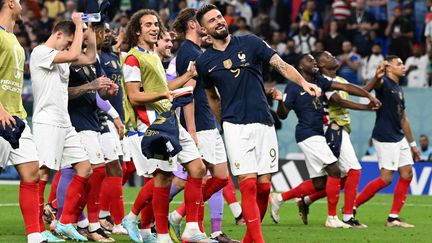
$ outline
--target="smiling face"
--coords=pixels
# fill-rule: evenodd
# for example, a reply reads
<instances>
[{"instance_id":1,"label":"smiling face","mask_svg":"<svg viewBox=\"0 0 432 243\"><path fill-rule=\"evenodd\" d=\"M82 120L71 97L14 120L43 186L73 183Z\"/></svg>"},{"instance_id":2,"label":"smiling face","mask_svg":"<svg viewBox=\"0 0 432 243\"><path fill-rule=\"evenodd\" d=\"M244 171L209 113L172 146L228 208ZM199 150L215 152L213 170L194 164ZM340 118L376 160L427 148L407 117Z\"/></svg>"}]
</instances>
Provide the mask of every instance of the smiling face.
<instances>
[{"instance_id":1,"label":"smiling face","mask_svg":"<svg viewBox=\"0 0 432 243\"><path fill-rule=\"evenodd\" d=\"M228 26L220 11L216 9L212 9L205 14L204 13L203 18L201 22L202 24L204 34L209 34L212 38L221 40L226 39L229 33L228 30Z\"/></svg>"},{"instance_id":2,"label":"smiling face","mask_svg":"<svg viewBox=\"0 0 432 243\"><path fill-rule=\"evenodd\" d=\"M299 66L300 70L310 75L314 75L319 71L317 62L316 61L312 55L308 54L302 58L299 64Z\"/></svg>"},{"instance_id":3,"label":"smiling face","mask_svg":"<svg viewBox=\"0 0 432 243\"><path fill-rule=\"evenodd\" d=\"M139 40L141 43L144 42L151 46L157 43L160 28L159 25L158 18L154 15L147 14L147 15L142 16L140 20L141 24L141 30L139 34Z\"/></svg>"},{"instance_id":4,"label":"smiling face","mask_svg":"<svg viewBox=\"0 0 432 243\"><path fill-rule=\"evenodd\" d=\"M170 58L172 55L171 51L173 46L172 39L172 38L169 32L165 32L157 42L157 46L156 49L157 53L159 53L162 58Z\"/></svg>"}]
</instances>

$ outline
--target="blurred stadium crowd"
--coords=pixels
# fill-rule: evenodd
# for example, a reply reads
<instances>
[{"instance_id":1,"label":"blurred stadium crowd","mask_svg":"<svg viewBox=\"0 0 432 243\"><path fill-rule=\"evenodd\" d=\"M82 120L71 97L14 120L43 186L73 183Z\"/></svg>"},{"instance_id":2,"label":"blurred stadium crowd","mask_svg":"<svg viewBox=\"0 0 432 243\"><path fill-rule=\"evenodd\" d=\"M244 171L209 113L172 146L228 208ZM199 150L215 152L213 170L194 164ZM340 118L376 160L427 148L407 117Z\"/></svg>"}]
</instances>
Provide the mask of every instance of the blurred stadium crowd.
<instances>
[{"instance_id":1,"label":"blurred stadium crowd","mask_svg":"<svg viewBox=\"0 0 432 243\"><path fill-rule=\"evenodd\" d=\"M181 9L188 7L198 7L209 2L218 6L222 11L234 36L253 33L259 36L275 49L291 65L301 53L316 52L327 50L337 57L341 64L339 75L356 84L362 84L373 75L377 65L387 54L399 55L406 64L407 74L404 84L409 87L431 87L432 80L432 0L289 0L142 0L138 1L128 0L110 0L109 18L112 26L120 34L124 31L131 14L139 9L150 8L157 10L166 26L169 27ZM31 50L48 37L55 22L70 18L73 11L81 11L86 8L87 0L22 0L23 10L23 23L16 26L15 33L26 51L26 56L30 57ZM281 83L286 81L276 73L268 70L265 81ZM25 77L29 78L28 64Z\"/></svg>"}]
</instances>

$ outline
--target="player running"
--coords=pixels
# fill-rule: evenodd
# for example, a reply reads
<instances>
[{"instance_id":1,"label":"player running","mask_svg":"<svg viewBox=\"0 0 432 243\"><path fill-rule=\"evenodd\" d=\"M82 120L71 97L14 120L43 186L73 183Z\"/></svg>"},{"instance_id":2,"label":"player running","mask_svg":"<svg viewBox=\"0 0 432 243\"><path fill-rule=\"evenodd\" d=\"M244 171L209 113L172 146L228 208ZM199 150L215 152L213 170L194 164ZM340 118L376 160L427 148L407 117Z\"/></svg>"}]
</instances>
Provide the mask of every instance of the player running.
<instances>
[{"instance_id":1,"label":"player running","mask_svg":"<svg viewBox=\"0 0 432 243\"><path fill-rule=\"evenodd\" d=\"M405 202L413 174L412 168L413 160L420 161L420 154L413 136L407 116L403 91L399 84L400 80L405 76L406 70L404 65L400 58L394 55L390 55L384 59L389 63L386 67L386 75L372 86L383 105L377 112L375 124L372 135L373 143L377 151L380 173L380 177L368 183L361 193L356 198L355 208L359 207L373 197L376 192L389 185L393 180L394 171L398 171L400 176L394 192L393 202L390 213L385 224L388 227L395 227L410 228L415 226L404 222L399 218L399 214Z\"/></svg>"},{"instance_id":2,"label":"player running","mask_svg":"<svg viewBox=\"0 0 432 243\"><path fill-rule=\"evenodd\" d=\"M323 123L324 108L323 105L324 96L313 97L303 91L300 86L294 83L289 83L286 88L284 94L275 89L273 90L276 98L279 102L277 113L280 118L284 119L287 117L290 110L294 110L297 116L299 121L296 127L296 139L297 143L305 155L306 165L311 179L304 182L289 191L280 194L272 195L271 206L272 212L272 216L278 220L278 211L281 204L285 201L294 198L312 194L321 190L325 190L327 196L328 210L328 216L324 226L331 228L349 228L351 226L340 221L337 216L336 209L339 198L340 189L341 171L337 162L337 158L333 154L328 145L324 136ZM319 70L315 59L309 54L303 54L298 60L297 67L300 73L306 80L319 86L324 92L328 92L332 90L342 90L351 94L369 98L370 102L369 107L379 108L379 101L364 90L354 85L330 81L321 76L317 75Z\"/></svg>"},{"instance_id":3,"label":"player running","mask_svg":"<svg viewBox=\"0 0 432 243\"><path fill-rule=\"evenodd\" d=\"M32 79L34 99L34 111L33 120L34 138L39 156L41 180L46 184L51 170L58 170L67 165L72 165L77 172L68 188L62 215L55 228L56 232L76 240L88 240L76 231L72 224L76 222L78 216L85 206L87 193L86 188L91 171L91 166L86 152L77 133L72 125L68 112L68 100L69 66L74 65L87 65L96 62L96 54L95 35L93 30L89 31L87 50L85 54L80 52L83 42L83 24L80 13L73 13L72 21L62 21L55 26L48 40L34 49L30 58L30 70ZM40 189L40 204L43 204L44 185Z\"/></svg>"},{"instance_id":4,"label":"player running","mask_svg":"<svg viewBox=\"0 0 432 243\"><path fill-rule=\"evenodd\" d=\"M255 36L233 37L229 35L227 23L216 6L210 4L202 6L198 11L196 17L203 30L203 34L208 34L211 38L213 45L206 50L197 60L197 69L209 100L209 105L218 120L223 122L226 149L233 175L238 176L242 198L242 208L247 227L247 233L243 241L264 242L261 227L261 220L265 214L267 207L271 184L271 173L278 171L278 145L272 117L269 110L263 85L262 70L262 65L269 63L286 78L292 80L305 88L306 92L315 93L321 92L317 86L309 83L291 66L283 61L266 43ZM220 94L220 98L216 91L216 87Z\"/></svg>"},{"instance_id":5,"label":"player running","mask_svg":"<svg viewBox=\"0 0 432 243\"><path fill-rule=\"evenodd\" d=\"M38 185L39 181L38 166L38 158L35 144L34 144L30 128L25 121L27 114L23 106L21 94L22 96L25 55L23 47L19 43L13 31L16 21L21 20L21 12L22 8L20 2L15 0L0 0L0 83L2 84L0 88L0 123L1 129L12 128L16 127L16 123L15 116L25 122L25 127L19 140L19 147L14 149L11 146L6 140L0 137L0 173L7 163L14 165L20 177L19 196L19 203L24 222L26 229L27 239L28 243L33 243L46 242L40 231L39 219L40 215Z\"/></svg>"}]
</instances>

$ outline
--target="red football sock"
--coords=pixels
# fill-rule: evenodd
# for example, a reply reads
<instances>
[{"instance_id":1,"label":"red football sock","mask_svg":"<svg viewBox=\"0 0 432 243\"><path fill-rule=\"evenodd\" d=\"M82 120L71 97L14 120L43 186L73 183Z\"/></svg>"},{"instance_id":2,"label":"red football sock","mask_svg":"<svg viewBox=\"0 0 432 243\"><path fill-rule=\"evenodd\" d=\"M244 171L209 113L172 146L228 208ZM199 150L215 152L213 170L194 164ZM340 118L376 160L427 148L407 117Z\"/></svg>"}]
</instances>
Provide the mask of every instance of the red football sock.
<instances>
[{"instance_id":1,"label":"red football sock","mask_svg":"<svg viewBox=\"0 0 432 243\"><path fill-rule=\"evenodd\" d=\"M329 176L327 178L326 189L328 208L328 215L331 216L336 216L336 210L340 192L340 178L337 178Z\"/></svg>"},{"instance_id":2,"label":"red football sock","mask_svg":"<svg viewBox=\"0 0 432 243\"><path fill-rule=\"evenodd\" d=\"M87 205L88 219L90 223L95 223L99 222L98 216L99 210L99 199L101 187L103 183L105 176L105 168L106 167L102 166L93 169L93 173L90 177L88 181L87 190Z\"/></svg>"},{"instance_id":3,"label":"red football sock","mask_svg":"<svg viewBox=\"0 0 432 243\"><path fill-rule=\"evenodd\" d=\"M153 199L152 204L154 212L154 216L156 225L156 229L158 234L168 234L168 224L169 202L169 194L170 188L168 187L169 188L154 187L153 190L154 196L153 194Z\"/></svg>"},{"instance_id":4,"label":"red football sock","mask_svg":"<svg viewBox=\"0 0 432 243\"><path fill-rule=\"evenodd\" d=\"M45 226L42 215L43 215L44 201L44 192L47 182L48 181L40 180L39 181L38 186L39 204L38 203L39 211L39 217L38 219L40 228L40 232L46 231L45 230Z\"/></svg>"},{"instance_id":5,"label":"red football sock","mask_svg":"<svg viewBox=\"0 0 432 243\"><path fill-rule=\"evenodd\" d=\"M228 183L223 189L223 195L228 205L233 203L238 202L238 200L236 196L236 189L234 185L231 177L229 175L228 179Z\"/></svg>"},{"instance_id":6,"label":"red football sock","mask_svg":"<svg viewBox=\"0 0 432 243\"><path fill-rule=\"evenodd\" d=\"M39 197L38 182L26 182L20 181L19 199L19 203L23 218L26 229L26 234L29 234L39 232L43 232L39 230L41 229L39 219L41 217L39 213Z\"/></svg>"},{"instance_id":7,"label":"red football sock","mask_svg":"<svg viewBox=\"0 0 432 243\"><path fill-rule=\"evenodd\" d=\"M62 214L60 218L60 223L65 224L76 223L78 218L78 214L80 214L84 208L87 197L86 192L86 186L88 183L89 179L82 177L78 175L75 175L70 183L66 192L66 196L65 200Z\"/></svg>"},{"instance_id":8,"label":"red football sock","mask_svg":"<svg viewBox=\"0 0 432 243\"><path fill-rule=\"evenodd\" d=\"M293 198L301 198L307 195L313 194L316 190L312 182L313 181L309 179L301 183L301 184L294 188L286 192L281 193L281 194L283 201L286 201Z\"/></svg>"},{"instance_id":9,"label":"red football sock","mask_svg":"<svg viewBox=\"0 0 432 243\"><path fill-rule=\"evenodd\" d=\"M228 184L228 178L224 179L213 177L211 178L209 178L203 188L203 201L205 202L216 192L217 192L223 188Z\"/></svg>"},{"instance_id":10,"label":"red football sock","mask_svg":"<svg viewBox=\"0 0 432 243\"><path fill-rule=\"evenodd\" d=\"M132 161L130 162L124 162L124 163L126 166L125 170L124 168L123 171L123 179L122 181L123 185L125 184L136 170L136 169L133 162Z\"/></svg>"},{"instance_id":11,"label":"red football sock","mask_svg":"<svg viewBox=\"0 0 432 243\"><path fill-rule=\"evenodd\" d=\"M110 211L111 207L110 206L111 202L110 201L110 194L112 189L108 183L107 183L109 179L108 178L110 177L106 176L101 187L99 198L100 206L99 204L99 209L105 211Z\"/></svg>"},{"instance_id":12,"label":"red football sock","mask_svg":"<svg viewBox=\"0 0 432 243\"><path fill-rule=\"evenodd\" d=\"M400 177L394 191L394 196L391 210L390 214L399 214L400 211L406 200L410 185L411 181L411 177L410 179L405 179L401 177Z\"/></svg>"},{"instance_id":13,"label":"red football sock","mask_svg":"<svg viewBox=\"0 0 432 243\"><path fill-rule=\"evenodd\" d=\"M53 201L56 200L56 194L59 180L61 175L61 171L57 171L54 176L51 185L50 192L48 200L48 204L49 202L52 206L53 205Z\"/></svg>"},{"instance_id":14,"label":"red football sock","mask_svg":"<svg viewBox=\"0 0 432 243\"><path fill-rule=\"evenodd\" d=\"M184 191L184 198L186 210L186 222L198 222L198 214L199 208L201 204L202 198L202 178L194 178L188 177L186 181L186 183Z\"/></svg>"},{"instance_id":15,"label":"red football sock","mask_svg":"<svg viewBox=\"0 0 432 243\"><path fill-rule=\"evenodd\" d=\"M344 194L344 214L353 214L353 209L357 192L358 186L360 179L361 174L361 170L356 170L350 169L346 178Z\"/></svg>"},{"instance_id":16,"label":"red football sock","mask_svg":"<svg viewBox=\"0 0 432 243\"><path fill-rule=\"evenodd\" d=\"M379 177L374 180L368 183L361 193L358 195L355 201L355 207L357 208L361 206L364 203L371 199L378 191L387 186L387 183L380 177Z\"/></svg>"},{"instance_id":17,"label":"red football sock","mask_svg":"<svg viewBox=\"0 0 432 243\"><path fill-rule=\"evenodd\" d=\"M271 182L266 182L268 183L258 183L257 186L257 204L259 208L260 212L261 221L262 221L266 213L267 208L268 204L268 200L271 188Z\"/></svg>"},{"instance_id":18,"label":"red football sock","mask_svg":"<svg viewBox=\"0 0 432 243\"><path fill-rule=\"evenodd\" d=\"M186 212L186 206L184 201L183 203L179 205L177 209L176 208L177 213L183 217L185 216Z\"/></svg>"},{"instance_id":19,"label":"red football sock","mask_svg":"<svg viewBox=\"0 0 432 243\"><path fill-rule=\"evenodd\" d=\"M141 229L149 229L151 228L151 224L154 218L153 209L152 203L149 203L148 205L144 207L141 211Z\"/></svg>"},{"instance_id":20,"label":"red football sock","mask_svg":"<svg viewBox=\"0 0 432 243\"><path fill-rule=\"evenodd\" d=\"M342 191L345 187L348 175L346 176L342 178L341 177L340 184L340 188ZM361 174L361 171L360 172Z\"/></svg>"},{"instance_id":21,"label":"red football sock","mask_svg":"<svg viewBox=\"0 0 432 243\"><path fill-rule=\"evenodd\" d=\"M145 183L144 185L141 189L135 201L131 210L135 215L138 215L140 212L142 210L149 204L152 202L152 199L154 195L154 190L153 192L154 186L154 180L152 179Z\"/></svg>"},{"instance_id":22,"label":"red football sock","mask_svg":"<svg viewBox=\"0 0 432 243\"><path fill-rule=\"evenodd\" d=\"M326 191L324 190L319 190L321 191L316 191L316 192L310 195L308 195L309 198L311 202L312 203L318 200L327 196Z\"/></svg>"},{"instance_id":23,"label":"red football sock","mask_svg":"<svg viewBox=\"0 0 432 243\"><path fill-rule=\"evenodd\" d=\"M241 203L243 215L245 219L247 227L247 231L252 239L256 243L260 243L265 242L262 234L260 216L260 212L256 201L257 193L257 182L256 178L250 178L244 180L240 182L240 189L242 196L242 203Z\"/></svg>"},{"instance_id":24,"label":"red football sock","mask_svg":"<svg viewBox=\"0 0 432 243\"><path fill-rule=\"evenodd\" d=\"M119 225L121 222L124 216L124 202L122 186L122 177L115 177L107 176L104 180L104 185L106 185L105 187L109 189L108 198L110 212L115 224Z\"/></svg>"},{"instance_id":25,"label":"red football sock","mask_svg":"<svg viewBox=\"0 0 432 243\"><path fill-rule=\"evenodd\" d=\"M245 243L253 243L253 241L250 233L249 232L248 228L247 227L245 235L242 241L240 242Z\"/></svg>"},{"instance_id":26,"label":"red football sock","mask_svg":"<svg viewBox=\"0 0 432 243\"><path fill-rule=\"evenodd\" d=\"M200 206L198 210L198 225L201 232L205 232L204 223L203 225L204 215L204 210L205 212L204 207L204 201L201 200L201 202Z\"/></svg>"}]
</instances>

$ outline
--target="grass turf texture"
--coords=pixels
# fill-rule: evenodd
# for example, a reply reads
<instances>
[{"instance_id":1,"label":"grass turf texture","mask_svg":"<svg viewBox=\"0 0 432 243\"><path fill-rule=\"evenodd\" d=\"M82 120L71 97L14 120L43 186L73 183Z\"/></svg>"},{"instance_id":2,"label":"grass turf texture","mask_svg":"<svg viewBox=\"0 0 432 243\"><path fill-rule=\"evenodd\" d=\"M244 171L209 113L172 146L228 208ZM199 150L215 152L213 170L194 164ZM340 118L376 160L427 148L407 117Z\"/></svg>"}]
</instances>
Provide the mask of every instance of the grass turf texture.
<instances>
[{"instance_id":1,"label":"grass turf texture","mask_svg":"<svg viewBox=\"0 0 432 243\"><path fill-rule=\"evenodd\" d=\"M416 226L412 229L386 228L384 224L391 206L392 195L378 195L360 208L357 216L363 223L368 225L368 229L328 229L323 226L326 218L326 200L320 200L310 207L309 225L303 225L299 217L294 201L289 201L283 205L280 212L282 221L278 224L274 224L269 215L269 209L263 223L263 231L266 242L373 242L432 242L432 197L422 196L409 196L400 216ZM0 185L1 194L0 201L0 243L15 243L26 242L24 226L18 202L18 186L6 185ZM233 217L227 205L225 205L225 212L223 222L223 231L233 239L242 239L246 226L236 226ZM131 207L134 199L138 192L138 188L124 188L125 207L127 212ZM182 199L182 195L177 195L170 207L170 211L175 208ZM131 242L127 236L119 236L115 235L116 242ZM206 207L206 223L207 235L210 228L208 209ZM338 208L342 206L343 199L342 194ZM46 199L50 187L46 187Z\"/></svg>"}]
</instances>

